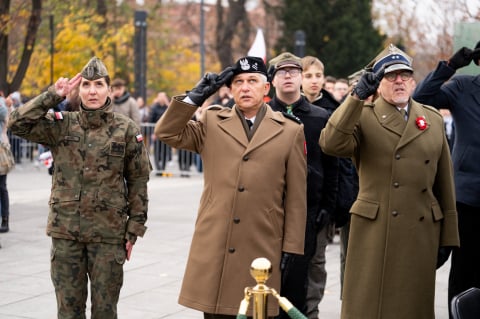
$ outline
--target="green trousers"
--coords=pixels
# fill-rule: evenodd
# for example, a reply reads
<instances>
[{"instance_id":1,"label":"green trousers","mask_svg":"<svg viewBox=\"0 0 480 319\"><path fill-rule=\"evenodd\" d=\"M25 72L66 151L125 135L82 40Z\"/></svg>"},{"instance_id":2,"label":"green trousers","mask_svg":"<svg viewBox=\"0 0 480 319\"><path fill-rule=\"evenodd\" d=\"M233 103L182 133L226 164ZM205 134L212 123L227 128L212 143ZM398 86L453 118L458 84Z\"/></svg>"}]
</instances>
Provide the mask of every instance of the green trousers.
<instances>
[{"instance_id":1,"label":"green trousers","mask_svg":"<svg viewBox=\"0 0 480 319\"><path fill-rule=\"evenodd\" d=\"M101 243L84 243L71 240L52 238L51 259L51 277L55 290L57 302L58 319L85 319L86 303L88 292L88 285L90 280L91 302L91 319L117 319L117 305L121 288L123 283L123 266L126 256L125 246Z\"/></svg>"}]
</instances>

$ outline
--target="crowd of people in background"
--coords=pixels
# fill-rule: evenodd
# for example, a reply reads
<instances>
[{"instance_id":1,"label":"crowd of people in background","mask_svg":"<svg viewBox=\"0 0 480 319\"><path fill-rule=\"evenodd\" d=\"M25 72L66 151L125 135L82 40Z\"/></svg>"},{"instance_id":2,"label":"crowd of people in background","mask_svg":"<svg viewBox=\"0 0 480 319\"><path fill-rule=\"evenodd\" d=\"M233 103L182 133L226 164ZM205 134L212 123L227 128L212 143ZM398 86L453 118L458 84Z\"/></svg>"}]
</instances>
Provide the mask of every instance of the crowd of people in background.
<instances>
[{"instance_id":1,"label":"crowd of people in background","mask_svg":"<svg viewBox=\"0 0 480 319\"><path fill-rule=\"evenodd\" d=\"M282 295L286 297L309 319L317 319L326 284L325 252L336 233L340 234L341 256L342 318L433 318L435 272L451 256L448 306L454 296L471 287L480 287L480 253L476 246L480 224L480 171L475 164L480 151L475 132L480 120L480 76L455 75L456 71L474 62L480 64L480 41L473 49L463 48L443 62L417 85L411 57L393 45L388 46L363 69L353 73L348 79L329 76L320 57L298 57L286 51L269 61L269 69L254 57L245 57L218 75L206 76L181 100L169 97L167 92L159 91L152 101L131 95L128 81L118 78L112 80L110 97L113 110L130 118L142 130L157 176L169 176L173 158L177 159L181 177L189 177L192 168L203 173L202 151L212 155L206 129L197 123L222 119L239 117L246 146L252 141L260 126L272 119L282 124L285 117L290 131L300 123L305 141L305 172L297 167L297 173L306 175L294 183L305 183L305 230L289 249L280 248L272 254L281 276L275 280ZM211 304L208 285L203 296L195 289L192 274L206 266L197 260L188 267L180 299L182 304L203 311L206 318L233 318L234 308ZM25 147L26 140L9 133L0 139L10 143L16 162L35 157L48 150L43 144ZM18 110L25 103L19 91L6 96L0 95L0 128L6 128L6 117L1 110ZM5 176L0 176L1 232L9 232L8 193ZM79 110L81 99L77 88L65 92L65 99L53 107L54 112ZM263 99L255 102L255 112L250 114L241 92ZM244 291L233 292L229 286L225 301L232 305ZM163 117L172 118L181 113L183 122L172 128ZM204 144L180 132L182 126L201 136ZM208 129L220 134L216 125L205 124ZM287 314L280 310L276 318L287 318ZM172 139L169 129L183 139ZM282 118L275 118L270 112L281 112ZM205 305L196 306L196 299L204 300ZM222 130L238 133L233 126ZM236 275L233 264L227 274ZM389 296L386 292L392 289L398 294ZM225 158L232 158L227 146ZM195 240L206 243L201 234ZM245 155L243 162L252 160ZM244 185L237 185L239 193ZM361 291L374 291L368 295Z\"/></svg>"},{"instance_id":2,"label":"crowd of people in background","mask_svg":"<svg viewBox=\"0 0 480 319\"><path fill-rule=\"evenodd\" d=\"M200 157L196 154L185 154L180 150L173 150L165 144L158 141L153 134L153 126L161 117L170 103L170 98L167 92L163 91L158 92L152 102L148 104L149 98L144 99L141 95L136 97L129 91L129 83L121 78L114 78L111 84L111 96L115 111L128 116L144 129L146 142L149 146L154 159L153 165L157 176L171 176L171 170L167 165L174 166L173 159L178 158L178 165L181 169L183 177L188 177L191 169L202 172L202 165ZM49 150L42 145L35 145L17 136L12 135L8 130L8 137L15 160L19 165L22 161L33 162L37 165L42 165L41 155ZM332 76L325 76L324 84L321 89L330 93L329 98L341 102L348 90L348 81L343 78L336 78ZM195 113L194 118L200 118L203 109L211 105L221 105L231 108L234 104L233 97L228 86L223 86ZM60 111L75 111L79 109L80 101L77 89L72 92L54 109ZM29 98L21 95L20 91L14 91L5 98L14 110L27 102Z\"/></svg>"}]
</instances>

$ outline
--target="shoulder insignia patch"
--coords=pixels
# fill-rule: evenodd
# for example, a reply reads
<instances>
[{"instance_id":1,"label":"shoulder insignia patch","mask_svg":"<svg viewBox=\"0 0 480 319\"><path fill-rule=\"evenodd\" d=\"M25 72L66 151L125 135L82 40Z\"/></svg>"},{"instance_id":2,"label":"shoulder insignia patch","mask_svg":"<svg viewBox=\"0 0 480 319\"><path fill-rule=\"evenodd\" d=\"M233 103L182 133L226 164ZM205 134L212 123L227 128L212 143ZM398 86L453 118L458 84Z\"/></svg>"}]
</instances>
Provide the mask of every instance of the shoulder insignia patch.
<instances>
[{"instance_id":1,"label":"shoulder insignia patch","mask_svg":"<svg viewBox=\"0 0 480 319\"><path fill-rule=\"evenodd\" d=\"M63 116L62 112L54 112L54 118L56 121L60 121L63 120Z\"/></svg>"},{"instance_id":2,"label":"shoulder insignia patch","mask_svg":"<svg viewBox=\"0 0 480 319\"><path fill-rule=\"evenodd\" d=\"M135 137L137 142L139 143L143 141L143 135L141 134L137 134Z\"/></svg>"}]
</instances>

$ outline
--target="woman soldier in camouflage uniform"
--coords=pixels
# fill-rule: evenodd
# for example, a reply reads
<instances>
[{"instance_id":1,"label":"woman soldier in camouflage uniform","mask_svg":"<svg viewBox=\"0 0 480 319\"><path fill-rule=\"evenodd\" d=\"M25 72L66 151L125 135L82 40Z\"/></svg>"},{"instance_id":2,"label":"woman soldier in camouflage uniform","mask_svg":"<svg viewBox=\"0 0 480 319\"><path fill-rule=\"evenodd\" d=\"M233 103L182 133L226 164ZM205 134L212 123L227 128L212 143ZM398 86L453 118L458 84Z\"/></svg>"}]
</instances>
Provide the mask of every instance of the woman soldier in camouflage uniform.
<instances>
[{"instance_id":1,"label":"woman soldier in camouflage uniform","mask_svg":"<svg viewBox=\"0 0 480 319\"><path fill-rule=\"evenodd\" d=\"M51 262L51 278L55 288L58 308L58 318L85 318L86 301L88 292L88 277L90 280L92 319L117 318L117 305L123 280L123 263L129 259L132 248L138 236L144 236L148 202L147 184L151 167L142 136L137 125L128 117L113 112L110 97L110 80L106 67L98 58L93 57L81 72L71 79L61 78L46 91L11 113L9 125L12 133L28 140L48 146L51 150L55 161L47 229L47 234L52 237ZM80 110L76 112L48 112L51 108L63 101L66 95L78 85L81 102Z\"/></svg>"}]
</instances>

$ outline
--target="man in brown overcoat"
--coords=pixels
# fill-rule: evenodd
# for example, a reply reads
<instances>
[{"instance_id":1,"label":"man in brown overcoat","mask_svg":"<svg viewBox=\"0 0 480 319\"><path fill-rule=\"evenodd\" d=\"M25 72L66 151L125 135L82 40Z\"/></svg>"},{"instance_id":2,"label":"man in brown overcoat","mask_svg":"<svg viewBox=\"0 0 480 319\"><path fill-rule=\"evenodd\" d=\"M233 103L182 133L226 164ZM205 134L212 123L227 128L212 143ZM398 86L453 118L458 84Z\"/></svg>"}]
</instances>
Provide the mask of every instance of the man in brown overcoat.
<instances>
[{"instance_id":1,"label":"man in brown overcoat","mask_svg":"<svg viewBox=\"0 0 480 319\"><path fill-rule=\"evenodd\" d=\"M351 221L343 290L341 319L434 319L435 267L442 265L441 254L446 247L459 246L452 168L449 149L445 135L442 116L432 107L420 104L410 98L415 86L410 58L402 51L392 45L375 58L372 68L361 77L353 92L332 115L320 137L320 145L326 154L353 158L359 177L359 194L351 209ZM364 99L378 92L379 97L371 104L364 104Z\"/></svg>"},{"instance_id":2,"label":"man in brown overcoat","mask_svg":"<svg viewBox=\"0 0 480 319\"><path fill-rule=\"evenodd\" d=\"M278 291L280 287L280 264L282 253L303 254L306 217L306 155L303 125L279 112L275 112L262 100L269 91L266 68L262 58L245 57L219 74L207 73L186 96L176 96L155 127L155 136L172 147L190 150L201 155L204 167L204 187L179 300L180 304L204 312L204 318L235 318L246 287L252 287L256 284L249 271L252 261L259 257L265 257L272 263L273 273L267 284ZM225 83L230 87L236 104L231 108L216 106L208 107L199 121L190 120L198 107ZM267 315L273 316L278 314L278 304L271 298Z\"/></svg>"}]
</instances>

